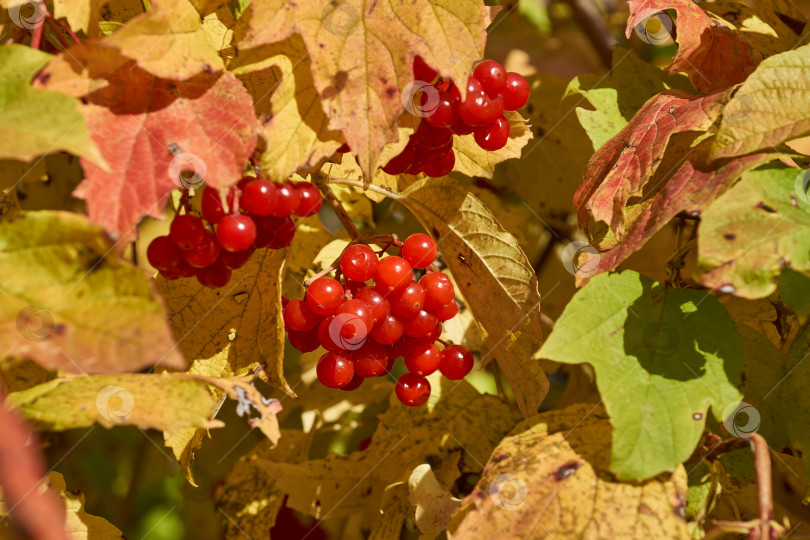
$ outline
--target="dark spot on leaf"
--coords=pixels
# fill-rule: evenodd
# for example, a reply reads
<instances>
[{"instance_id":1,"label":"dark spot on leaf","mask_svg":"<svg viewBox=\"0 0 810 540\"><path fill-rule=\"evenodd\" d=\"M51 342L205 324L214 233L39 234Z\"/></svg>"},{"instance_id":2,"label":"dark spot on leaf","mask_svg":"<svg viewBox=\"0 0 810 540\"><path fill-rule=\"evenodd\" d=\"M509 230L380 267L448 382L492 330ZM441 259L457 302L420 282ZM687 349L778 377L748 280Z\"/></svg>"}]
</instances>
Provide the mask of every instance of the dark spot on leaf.
<instances>
[{"instance_id":1,"label":"dark spot on leaf","mask_svg":"<svg viewBox=\"0 0 810 540\"><path fill-rule=\"evenodd\" d=\"M492 458L493 463L498 463L508 457L508 454L504 453L502 453Z\"/></svg>"},{"instance_id":2,"label":"dark spot on leaf","mask_svg":"<svg viewBox=\"0 0 810 540\"><path fill-rule=\"evenodd\" d=\"M97 257L89 261L87 268L87 272L93 272L98 271L104 262L104 257Z\"/></svg>"},{"instance_id":3,"label":"dark spot on leaf","mask_svg":"<svg viewBox=\"0 0 810 540\"><path fill-rule=\"evenodd\" d=\"M387 94L389 98L393 98L396 94L397 90L395 87L391 86L386 89L386 94Z\"/></svg>"},{"instance_id":4,"label":"dark spot on leaf","mask_svg":"<svg viewBox=\"0 0 810 540\"><path fill-rule=\"evenodd\" d=\"M700 412L696 412L692 414L692 418L697 421L701 420L703 418L703 414Z\"/></svg>"},{"instance_id":5,"label":"dark spot on leaf","mask_svg":"<svg viewBox=\"0 0 810 540\"><path fill-rule=\"evenodd\" d=\"M209 74L213 72L213 68L209 65L207 64L203 66L203 72Z\"/></svg>"},{"instance_id":6,"label":"dark spot on leaf","mask_svg":"<svg viewBox=\"0 0 810 540\"><path fill-rule=\"evenodd\" d=\"M558 482L562 481L573 475L576 471L582 464L582 462L578 460L572 460L562 465L555 471L554 475L554 479Z\"/></svg>"},{"instance_id":7,"label":"dark spot on leaf","mask_svg":"<svg viewBox=\"0 0 810 540\"><path fill-rule=\"evenodd\" d=\"M49 73L42 73L39 78L40 82L44 84L48 82L51 77L51 74Z\"/></svg>"},{"instance_id":8,"label":"dark spot on leaf","mask_svg":"<svg viewBox=\"0 0 810 540\"><path fill-rule=\"evenodd\" d=\"M486 498L488 494L484 491L478 491L475 496L479 499L483 500L484 499Z\"/></svg>"},{"instance_id":9,"label":"dark spot on leaf","mask_svg":"<svg viewBox=\"0 0 810 540\"><path fill-rule=\"evenodd\" d=\"M768 205L767 205L762 201L760 201L755 207L769 213L777 213L776 209Z\"/></svg>"},{"instance_id":10,"label":"dark spot on leaf","mask_svg":"<svg viewBox=\"0 0 810 540\"><path fill-rule=\"evenodd\" d=\"M58 335L60 335L64 333L66 329L65 325L60 323L56 323L52 328L52 333Z\"/></svg>"},{"instance_id":11,"label":"dark spot on leaf","mask_svg":"<svg viewBox=\"0 0 810 540\"><path fill-rule=\"evenodd\" d=\"M725 239L731 241L736 239L736 235L735 234L727 233L723 235Z\"/></svg>"}]
</instances>

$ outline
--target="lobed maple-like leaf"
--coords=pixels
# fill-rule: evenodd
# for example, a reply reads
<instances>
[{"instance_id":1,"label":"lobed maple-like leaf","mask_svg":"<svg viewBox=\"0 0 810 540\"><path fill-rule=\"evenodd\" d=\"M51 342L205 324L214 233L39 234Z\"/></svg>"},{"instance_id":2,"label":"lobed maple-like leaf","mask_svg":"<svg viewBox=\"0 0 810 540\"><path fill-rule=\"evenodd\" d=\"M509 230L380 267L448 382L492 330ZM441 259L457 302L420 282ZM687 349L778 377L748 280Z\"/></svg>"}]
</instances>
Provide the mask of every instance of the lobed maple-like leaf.
<instances>
[{"instance_id":1,"label":"lobed maple-like leaf","mask_svg":"<svg viewBox=\"0 0 810 540\"><path fill-rule=\"evenodd\" d=\"M670 26L677 30L676 40L679 46L678 52L668 69L672 73L682 72L688 74L695 88L702 92L708 93L727 88L744 80L754 69L761 59L761 54L754 50L748 41L734 32L733 28L721 19L711 17L696 3L690 0L629 0L630 14L626 28L627 38L635 31L647 42L657 43L658 35L646 33L649 23L660 33ZM674 23L665 10L674 10L677 14L677 19ZM659 19L650 23L653 18Z\"/></svg>"},{"instance_id":2,"label":"lobed maple-like leaf","mask_svg":"<svg viewBox=\"0 0 810 540\"><path fill-rule=\"evenodd\" d=\"M89 103L82 108L92 137L112 170L107 172L85 159L80 160L86 176L73 195L86 200L90 220L102 225L111 233L125 239L134 238L135 228L142 216L161 217L170 190L183 187L179 170L192 170L213 188L225 188L237 182L256 143L256 122L252 99L238 79L230 73L220 75L202 74L186 81L177 82L156 78L124 58L114 49L94 41L73 47L49 64L37 78L42 86L56 88L78 96L85 96Z\"/></svg>"},{"instance_id":3,"label":"lobed maple-like leaf","mask_svg":"<svg viewBox=\"0 0 810 540\"><path fill-rule=\"evenodd\" d=\"M310 57L314 84L320 96L331 130L341 130L366 177L370 179L385 145L400 140L396 129L405 110L402 100L403 91L413 80L412 67L415 56L420 55L444 76L463 82L472 70L473 63L483 57L487 26L491 20L491 13L480 0L430 0L416 4L407 0L385 0L377 2L350 1L338 2L270 2L266 5L254 4L237 26L235 34L244 40L237 45L243 49L286 39L292 31L301 34Z\"/></svg>"},{"instance_id":4,"label":"lobed maple-like leaf","mask_svg":"<svg viewBox=\"0 0 810 540\"><path fill-rule=\"evenodd\" d=\"M574 205L577 210L580 226L586 228L590 218L607 223L619 239L624 235L625 208L630 199L647 195L648 185L661 162L671 138L675 134L688 131L703 131L710 127L719 114L724 93L718 93L707 96L696 97L681 91L671 90L654 96L639 110L630 123L598 150L590 160L585 172L585 181L581 184L574 197Z\"/></svg>"}]
</instances>

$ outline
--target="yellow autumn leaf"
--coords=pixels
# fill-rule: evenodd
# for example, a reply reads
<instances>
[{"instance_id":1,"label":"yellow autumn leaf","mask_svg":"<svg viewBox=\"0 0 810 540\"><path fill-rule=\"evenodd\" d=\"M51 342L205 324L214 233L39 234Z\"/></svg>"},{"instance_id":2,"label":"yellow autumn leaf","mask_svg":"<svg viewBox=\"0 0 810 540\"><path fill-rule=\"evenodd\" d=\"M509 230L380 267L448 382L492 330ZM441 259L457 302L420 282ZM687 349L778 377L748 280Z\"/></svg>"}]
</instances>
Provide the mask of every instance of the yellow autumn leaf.
<instances>
[{"instance_id":1,"label":"yellow autumn leaf","mask_svg":"<svg viewBox=\"0 0 810 540\"><path fill-rule=\"evenodd\" d=\"M260 163L263 173L273 180L284 181L293 173L301 169L312 169L334 153L343 143L342 134L338 131L328 129L329 118L324 113L318 93L313 84L311 66L306 48L300 36L294 35L281 42L241 52L228 66L244 83L254 97L258 112L269 116L262 126L260 132L266 143L266 150L263 154Z\"/></svg>"},{"instance_id":2,"label":"yellow autumn leaf","mask_svg":"<svg viewBox=\"0 0 810 540\"><path fill-rule=\"evenodd\" d=\"M687 479L684 467L680 464L674 474L659 476L642 483L623 483L613 480L609 470L611 431L610 422L603 408L580 404L563 409L540 414L521 423L494 450L475 489L463 501L461 509L451 518L447 533L450 540L473 538L521 539L526 538L603 538L688 540L690 536L683 514L686 505Z\"/></svg>"},{"instance_id":3,"label":"yellow autumn leaf","mask_svg":"<svg viewBox=\"0 0 810 540\"><path fill-rule=\"evenodd\" d=\"M511 129L506 146L496 151L485 151L476 143L472 134L461 136L455 136L453 145L456 158L456 162L453 170L472 177L476 176L492 178L497 164L510 159L520 158L522 149L527 145L528 141L533 137L526 120L518 113L513 111L506 111L503 116L509 121Z\"/></svg>"},{"instance_id":4,"label":"yellow autumn leaf","mask_svg":"<svg viewBox=\"0 0 810 540\"><path fill-rule=\"evenodd\" d=\"M252 47L267 43L281 41L289 36L291 29L302 36L311 60L313 79L329 121L328 128L342 132L367 178L371 178L379 163L383 147L399 139L397 128L406 109L401 98L408 84L413 82L412 67L415 56L420 55L443 76L459 81L465 81L475 62L483 57L487 26L490 21L490 11L478 0L427 0L417 7L407 0L386 0L367 5L359 0L328 3L310 2L269 3L266 7L254 4L246 21L247 28L237 29L237 35Z\"/></svg>"}]
</instances>

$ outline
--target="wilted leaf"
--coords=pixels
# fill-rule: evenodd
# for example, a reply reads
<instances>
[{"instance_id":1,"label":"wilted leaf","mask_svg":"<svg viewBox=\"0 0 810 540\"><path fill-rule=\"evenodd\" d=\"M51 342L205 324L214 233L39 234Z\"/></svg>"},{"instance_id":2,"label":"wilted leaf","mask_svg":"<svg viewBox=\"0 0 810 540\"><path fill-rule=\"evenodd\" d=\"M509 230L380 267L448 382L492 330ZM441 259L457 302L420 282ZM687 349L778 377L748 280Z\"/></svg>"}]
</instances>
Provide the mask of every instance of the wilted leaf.
<instances>
[{"instance_id":1,"label":"wilted leaf","mask_svg":"<svg viewBox=\"0 0 810 540\"><path fill-rule=\"evenodd\" d=\"M504 115L510 122L511 129L506 146L496 151L485 151L476 143L472 134L461 136L454 136L454 150L456 157L454 170L469 176L480 176L488 178L492 178L497 164L510 159L519 158L522 150L533 136L526 121L519 113L512 111L507 111Z\"/></svg>"},{"instance_id":2,"label":"wilted leaf","mask_svg":"<svg viewBox=\"0 0 810 540\"><path fill-rule=\"evenodd\" d=\"M800 183L804 172L796 169L771 167L746 173L741 180L704 212L698 233L700 281L707 286L747 298L758 298L767 296L776 290L776 279L785 265L798 271L810 271L810 205Z\"/></svg>"},{"instance_id":3,"label":"wilted leaf","mask_svg":"<svg viewBox=\"0 0 810 540\"><path fill-rule=\"evenodd\" d=\"M795 271L789 268L783 268L778 280L778 286L782 297L791 309L801 318L807 318L810 314L810 277Z\"/></svg>"},{"instance_id":4,"label":"wilted leaf","mask_svg":"<svg viewBox=\"0 0 810 540\"><path fill-rule=\"evenodd\" d=\"M738 390L745 352L735 325L728 313L714 298L701 291L684 289L671 289L631 271L596 276L569 303L537 356L568 364L590 363L595 370L597 385L615 430L610 468L622 480L646 479L662 472L672 472L692 453L703 431L709 406L717 420L723 420L729 406L742 398Z\"/></svg>"},{"instance_id":5,"label":"wilted leaf","mask_svg":"<svg viewBox=\"0 0 810 540\"><path fill-rule=\"evenodd\" d=\"M460 500L454 497L447 488L441 486L429 464L422 464L415 468L408 480L411 505L415 507L415 524L419 532L423 534L422 538L434 538L446 528L449 518L460 505Z\"/></svg>"},{"instance_id":6,"label":"wilted leaf","mask_svg":"<svg viewBox=\"0 0 810 540\"><path fill-rule=\"evenodd\" d=\"M0 221L0 275L4 276L2 284L4 298L0 305L0 336L7 348L5 354L34 359L45 367L73 372L92 373L136 370L156 364L180 370L186 363L177 350L166 322L164 307L145 273L115 253L113 244L101 229L78 214L42 211L30 212Z\"/></svg>"},{"instance_id":7,"label":"wilted leaf","mask_svg":"<svg viewBox=\"0 0 810 540\"><path fill-rule=\"evenodd\" d=\"M217 427L209 421L210 409L210 394L205 385L184 374L178 373L172 374L157 374L95 375L56 379L26 390L9 394L7 404L40 429L58 431L91 426L95 422L109 428L118 425L136 425L144 429L156 429L174 431L187 426Z\"/></svg>"},{"instance_id":8,"label":"wilted leaf","mask_svg":"<svg viewBox=\"0 0 810 540\"><path fill-rule=\"evenodd\" d=\"M318 93L313 84L311 69L308 53L300 36L294 35L281 42L240 53L229 67L246 85L254 97L258 113L263 113L268 116L260 130L268 148L261 157L261 166L264 173L274 180L283 181L299 169L311 169L334 153L342 144L341 132L328 129L329 118L324 113Z\"/></svg>"},{"instance_id":9,"label":"wilted leaf","mask_svg":"<svg viewBox=\"0 0 810 540\"><path fill-rule=\"evenodd\" d=\"M522 412L527 416L535 413L548 390L548 381L539 364L530 356L540 343L542 335L540 324L540 296L537 289L537 279L533 269L514 237L503 229L483 204L455 181L444 179L421 179L396 198L414 214L437 241L439 248L474 317L486 331L486 346L488 350L481 358L485 361L493 356L507 376Z\"/></svg>"},{"instance_id":10,"label":"wilted leaf","mask_svg":"<svg viewBox=\"0 0 810 540\"><path fill-rule=\"evenodd\" d=\"M139 68L159 78L178 80L185 80L203 73L209 74L224 69L224 64L218 53L219 47L203 29L201 17L189 0L163 0L152 2L152 9L132 19L121 28L103 40L104 45L118 48L123 55L135 61Z\"/></svg>"},{"instance_id":11,"label":"wilted leaf","mask_svg":"<svg viewBox=\"0 0 810 540\"><path fill-rule=\"evenodd\" d=\"M380 417L380 423L367 449L346 455L331 454L324 459L300 461L301 452L286 462L249 455L236 467L219 499L225 511L238 518L237 525L247 531L256 530L256 525L267 519L242 509L259 508L288 495L287 506L320 519L344 516L357 511L380 508L387 486L407 480L414 468L430 457L432 463L443 463L461 456L461 461L452 472L450 483L462 472L480 471L480 464L500 439L517 421L515 411L495 397L480 394L467 383L444 380L434 387L430 406L414 409L403 406L392 396L390 409ZM282 434L279 448L284 448L286 434ZM226 502L238 500L238 504Z\"/></svg>"},{"instance_id":12,"label":"wilted leaf","mask_svg":"<svg viewBox=\"0 0 810 540\"><path fill-rule=\"evenodd\" d=\"M532 417L519 425L495 449L476 488L463 502L463 507L453 516L448 533L449 539L484 538L512 539L525 538L618 538L645 540L650 538L686 540L690 538L683 515L687 491L686 473L680 464L673 473L640 483L621 483L611 479L607 458L611 440L611 428L603 408L580 404Z\"/></svg>"},{"instance_id":13,"label":"wilted leaf","mask_svg":"<svg viewBox=\"0 0 810 540\"><path fill-rule=\"evenodd\" d=\"M19 44L0 45L0 144L0 159L32 160L36 156L64 151L78 155L104 166L104 160L98 148L91 138L79 109L79 101L61 93L31 88L30 83L34 75L53 58L45 53Z\"/></svg>"},{"instance_id":14,"label":"wilted leaf","mask_svg":"<svg viewBox=\"0 0 810 540\"><path fill-rule=\"evenodd\" d=\"M810 352L810 329L806 325L796 339L793 346L784 359L783 376L778 380L774 381L769 394L778 392L779 406L778 411L780 420L791 443L794 455L800 456L806 477L810 475L810 427L807 422L810 417L810 408L804 398L810 377L810 363L806 362ZM807 505L810 500L810 486L805 485L803 504Z\"/></svg>"},{"instance_id":15,"label":"wilted leaf","mask_svg":"<svg viewBox=\"0 0 810 540\"><path fill-rule=\"evenodd\" d=\"M41 489L45 468L44 459L39 450L39 440L35 433L13 413L7 410L4 398L0 403L0 431L3 435L0 439L0 515L0 534L5 538L7 533L11 533L11 525L5 517L10 514L13 518L31 538L40 538L52 540L69 540L66 532L60 525L65 523L65 512L54 495Z\"/></svg>"},{"instance_id":16,"label":"wilted leaf","mask_svg":"<svg viewBox=\"0 0 810 540\"><path fill-rule=\"evenodd\" d=\"M313 79L329 121L329 129L342 131L367 178L371 178L386 144L398 140L397 127L404 110L401 98L403 90L412 80L412 64L415 56L420 55L443 75L461 81L466 79L474 63L484 55L485 30L490 21L489 13L481 1L432 0L417 8L410 2L403 0L386 0L368 5L358 0L337 3L301 2L252 6L237 31L237 36L247 41L242 48L283 40L294 30L302 36L311 59Z\"/></svg>"},{"instance_id":17,"label":"wilted leaf","mask_svg":"<svg viewBox=\"0 0 810 540\"><path fill-rule=\"evenodd\" d=\"M756 70L742 85L724 109L722 121L712 151L713 157L719 158L737 156L764 149L769 149L786 141L810 133L810 53L810 44L770 57L761 63Z\"/></svg>"},{"instance_id":18,"label":"wilted leaf","mask_svg":"<svg viewBox=\"0 0 810 540\"><path fill-rule=\"evenodd\" d=\"M111 168L107 173L83 158L82 164L87 178L75 192L75 196L86 200L91 220L105 226L109 232L127 239L135 235L135 226L143 215L161 218L169 192L182 186L180 171L193 171L213 188L224 188L239 180L256 143L256 122L251 98L239 81L229 72L220 76L203 74L184 82L174 82L153 77L132 62L126 62L112 49L89 42L71 48L47 66L39 76L41 84L66 91L78 96L86 95L90 103L83 107L93 139L98 143ZM189 180L190 184L199 185L200 180Z\"/></svg>"},{"instance_id":19,"label":"wilted leaf","mask_svg":"<svg viewBox=\"0 0 810 540\"><path fill-rule=\"evenodd\" d=\"M702 9L699 4L686 0L630 0L630 15L626 28L626 36L630 37L634 30L642 40L658 46L671 38L670 34L676 34L678 51L669 68L670 73L687 72L694 87L705 93L721 90L743 81L754 69L761 57L743 37L739 36L731 25L718 18L713 18ZM676 12L678 20L674 21L665 11L671 9Z\"/></svg>"}]
</instances>

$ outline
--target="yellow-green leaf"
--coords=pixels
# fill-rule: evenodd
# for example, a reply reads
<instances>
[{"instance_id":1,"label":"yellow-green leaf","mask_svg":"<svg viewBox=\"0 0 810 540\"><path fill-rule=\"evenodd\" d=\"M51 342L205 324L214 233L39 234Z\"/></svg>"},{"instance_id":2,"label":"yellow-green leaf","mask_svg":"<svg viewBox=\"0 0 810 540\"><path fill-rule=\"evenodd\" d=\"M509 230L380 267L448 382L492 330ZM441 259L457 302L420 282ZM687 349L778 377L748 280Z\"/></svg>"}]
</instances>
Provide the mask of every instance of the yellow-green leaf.
<instances>
[{"instance_id":1,"label":"yellow-green leaf","mask_svg":"<svg viewBox=\"0 0 810 540\"><path fill-rule=\"evenodd\" d=\"M143 429L155 429L173 431L189 426L216 427L210 420L210 393L205 384L181 373L135 374L82 376L55 379L29 389L9 394L6 403L40 430L62 430L87 427L97 423L109 428L118 425L135 425Z\"/></svg>"},{"instance_id":2,"label":"yellow-green leaf","mask_svg":"<svg viewBox=\"0 0 810 540\"><path fill-rule=\"evenodd\" d=\"M146 274L118 255L113 244L101 228L90 223L86 217L68 212L29 212L0 221L0 273L2 280L3 299L0 303L0 339L6 353L35 360L45 367L83 373L133 371L153 365L182 370L186 363L176 346L167 322L163 304Z\"/></svg>"},{"instance_id":3,"label":"yellow-green leaf","mask_svg":"<svg viewBox=\"0 0 810 540\"><path fill-rule=\"evenodd\" d=\"M474 538L495 538L506 540L529 538L622 538L628 540L668 539L673 540L688 540L690 536L683 515L686 501L687 477L682 465L673 474L654 478L642 483L620 483L612 478L608 469L611 428L603 408L580 404L558 411L553 411L530 418L515 428L495 449L476 488L463 502L463 506L451 519L448 535L451 540Z\"/></svg>"},{"instance_id":4,"label":"yellow-green leaf","mask_svg":"<svg viewBox=\"0 0 810 540\"><path fill-rule=\"evenodd\" d=\"M527 416L535 413L548 391L548 381L538 362L532 359L532 354L540 344L542 336L540 321L540 296L537 289L537 279L533 269L514 237L503 228L481 202L460 185L449 178L435 179L419 180L396 198L410 210L433 236L473 315L486 332L485 352L481 355L484 362L494 357L509 380L522 412Z\"/></svg>"},{"instance_id":5,"label":"yellow-green leaf","mask_svg":"<svg viewBox=\"0 0 810 540\"><path fill-rule=\"evenodd\" d=\"M79 101L59 92L30 88L30 82L37 72L49 62L52 56L21 44L0 45L0 117L0 159L32 160L36 156L64 151L89 159L100 165L106 165L98 149L91 139L84 120L78 109Z\"/></svg>"},{"instance_id":6,"label":"yellow-green leaf","mask_svg":"<svg viewBox=\"0 0 810 540\"><path fill-rule=\"evenodd\" d=\"M507 111L504 115L510 122L511 129L506 146L496 151L485 151L476 143L472 134L454 137L454 150L456 157L456 162L453 170L460 172L468 176L477 176L492 178L496 165L509 159L520 158L522 150L532 138L532 134L526 121L517 112Z\"/></svg>"}]
</instances>

